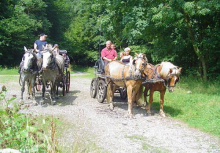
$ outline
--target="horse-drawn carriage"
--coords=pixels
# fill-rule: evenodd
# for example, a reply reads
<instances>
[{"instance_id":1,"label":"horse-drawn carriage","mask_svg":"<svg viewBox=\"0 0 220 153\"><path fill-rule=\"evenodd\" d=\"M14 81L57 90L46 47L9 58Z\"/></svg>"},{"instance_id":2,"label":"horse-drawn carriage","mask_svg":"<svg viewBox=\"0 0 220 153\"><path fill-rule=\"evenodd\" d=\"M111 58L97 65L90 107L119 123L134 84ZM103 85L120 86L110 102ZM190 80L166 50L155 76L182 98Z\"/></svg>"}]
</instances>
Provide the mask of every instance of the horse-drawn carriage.
<instances>
[{"instance_id":1,"label":"horse-drawn carriage","mask_svg":"<svg viewBox=\"0 0 220 153\"><path fill-rule=\"evenodd\" d=\"M62 77L58 78L57 83L56 93L58 96L59 87L62 88L62 95L65 96L65 94L69 92L70 84L70 71L68 71L69 64L68 60L67 62L65 62L64 66L64 70L62 74ZM35 86L36 90L39 91L42 89L42 75L40 74L39 73L36 77L36 81ZM60 55L67 54L67 51L65 50L60 50ZM50 87L50 83L48 80L46 83L46 87L48 88Z\"/></svg>"},{"instance_id":2,"label":"horse-drawn carriage","mask_svg":"<svg viewBox=\"0 0 220 153\"><path fill-rule=\"evenodd\" d=\"M56 57L53 53L53 48L51 44L48 44L48 46L44 48L43 54L42 58L37 58L35 54L33 49L31 49L27 50L25 46L25 52L23 60L23 65L20 74L20 79L19 79L22 83L22 87L21 100L23 100L23 95L25 82L29 83L28 84L28 93L33 96L35 102L35 92L34 87L38 91L42 89L42 103L44 100L45 92L46 88L51 88L51 94L53 104L55 101L55 93L58 97L58 88L61 87L63 96L67 93L69 92L70 84L70 73L67 68L68 68L69 60L68 56L66 56L67 52L66 50L60 50L60 55L56 55ZM40 71L42 72L38 74L39 67L42 67Z\"/></svg>"},{"instance_id":3,"label":"horse-drawn carriage","mask_svg":"<svg viewBox=\"0 0 220 153\"><path fill-rule=\"evenodd\" d=\"M178 82L181 69L169 62L163 62L154 66L154 65L148 63L145 54L139 53L141 54L137 54L133 61L133 65L129 67L119 62L115 61L109 63L105 68L106 72L103 74L103 66L102 59L100 59L96 62L95 67L97 70L95 73L96 77L92 79L90 89L90 94L92 98L97 97L98 102L103 102L106 98L108 103L110 103L110 108L114 108L112 99L114 94L115 88L113 87L117 87L123 98L126 96L128 100L128 114L133 116L133 102L136 101L138 105L145 105L145 103L141 102L141 96L144 92L144 102L148 103L146 98L148 90L150 93L149 103L146 107L147 113L150 114L151 105L153 101L153 95L154 91L160 91L160 112L161 116L166 116L163 110L164 96L167 87L169 91L173 93L176 82Z\"/></svg>"},{"instance_id":4,"label":"horse-drawn carriage","mask_svg":"<svg viewBox=\"0 0 220 153\"><path fill-rule=\"evenodd\" d=\"M92 80L90 86L90 96L93 98L97 98L97 101L101 103L103 103L106 98L107 92L107 85L106 74L105 76L103 72L104 72L103 67L104 63L101 57L100 59L96 61L94 68L94 73L95 77ZM125 88L120 87L115 90L115 93L119 93L120 94L120 98L124 100L125 99L127 98L127 92Z\"/></svg>"}]
</instances>

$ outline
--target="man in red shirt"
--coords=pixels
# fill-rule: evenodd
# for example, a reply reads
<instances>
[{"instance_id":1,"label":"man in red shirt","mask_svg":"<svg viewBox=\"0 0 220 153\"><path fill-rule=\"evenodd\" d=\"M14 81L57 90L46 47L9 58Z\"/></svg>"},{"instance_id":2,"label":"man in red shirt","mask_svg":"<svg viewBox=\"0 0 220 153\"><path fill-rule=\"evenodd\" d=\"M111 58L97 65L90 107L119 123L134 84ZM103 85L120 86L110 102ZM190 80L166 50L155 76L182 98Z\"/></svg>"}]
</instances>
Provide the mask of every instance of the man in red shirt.
<instances>
[{"instance_id":1,"label":"man in red shirt","mask_svg":"<svg viewBox=\"0 0 220 153\"><path fill-rule=\"evenodd\" d=\"M117 52L113 49L111 47L111 42L109 39L106 43L106 46L103 50L102 48L101 55L102 59L103 57L104 62L104 66L106 66L108 63L117 59Z\"/></svg>"}]
</instances>

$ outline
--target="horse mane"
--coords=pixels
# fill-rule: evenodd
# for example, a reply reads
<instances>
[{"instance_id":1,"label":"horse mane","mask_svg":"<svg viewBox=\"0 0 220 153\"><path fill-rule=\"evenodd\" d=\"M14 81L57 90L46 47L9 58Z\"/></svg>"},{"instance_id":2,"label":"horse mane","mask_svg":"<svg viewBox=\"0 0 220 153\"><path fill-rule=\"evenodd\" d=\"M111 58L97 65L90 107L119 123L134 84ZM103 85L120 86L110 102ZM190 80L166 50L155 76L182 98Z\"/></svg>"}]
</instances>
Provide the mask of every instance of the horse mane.
<instances>
[{"instance_id":1,"label":"horse mane","mask_svg":"<svg viewBox=\"0 0 220 153\"><path fill-rule=\"evenodd\" d=\"M174 65L170 62L163 62L160 64L158 64L162 67L160 72L159 73L162 78L166 78L170 72L170 69L177 69L177 66Z\"/></svg>"}]
</instances>

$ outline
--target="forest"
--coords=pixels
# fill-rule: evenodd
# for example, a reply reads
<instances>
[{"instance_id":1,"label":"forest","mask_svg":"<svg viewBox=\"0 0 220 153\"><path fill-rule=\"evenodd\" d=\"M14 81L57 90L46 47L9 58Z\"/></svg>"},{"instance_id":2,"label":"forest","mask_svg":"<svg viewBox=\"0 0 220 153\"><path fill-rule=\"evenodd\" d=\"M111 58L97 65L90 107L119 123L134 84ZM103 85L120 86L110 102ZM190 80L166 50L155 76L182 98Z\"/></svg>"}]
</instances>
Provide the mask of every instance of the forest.
<instances>
[{"instance_id":1,"label":"forest","mask_svg":"<svg viewBox=\"0 0 220 153\"><path fill-rule=\"evenodd\" d=\"M15 67L19 65L24 51L23 47L32 48L35 40L39 39L39 34L44 33L48 35L47 42L52 44L57 43L61 49L67 50L72 65L93 66L95 62L99 57L101 48L105 47L105 41L110 40L116 44L116 49L118 53L126 47L130 47L133 55L141 52L146 54L149 62L153 64L157 64L163 61L169 61L182 68L182 75L199 77L205 81L214 80L220 80L220 25L220 5L219 0L121 0L26 0L1 0L0 5L0 68L9 67Z\"/></svg>"}]
</instances>

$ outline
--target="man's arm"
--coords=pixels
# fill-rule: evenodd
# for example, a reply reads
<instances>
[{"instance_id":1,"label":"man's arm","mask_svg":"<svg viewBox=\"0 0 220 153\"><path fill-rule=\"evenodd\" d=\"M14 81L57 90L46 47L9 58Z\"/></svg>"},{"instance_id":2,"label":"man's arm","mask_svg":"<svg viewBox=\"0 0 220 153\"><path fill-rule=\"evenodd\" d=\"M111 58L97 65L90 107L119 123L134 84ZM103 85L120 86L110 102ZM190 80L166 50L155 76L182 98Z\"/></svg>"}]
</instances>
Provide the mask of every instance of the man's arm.
<instances>
[{"instance_id":1,"label":"man's arm","mask_svg":"<svg viewBox=\"0 0 220 153\"><path fill-rule=\"evenodd\" d=\"M38 44L34 43L34 50L37 52L39 52L38 48L37 50L37 45Z\"/></svg>"}]
</instances>

